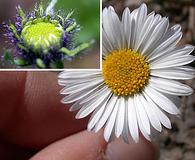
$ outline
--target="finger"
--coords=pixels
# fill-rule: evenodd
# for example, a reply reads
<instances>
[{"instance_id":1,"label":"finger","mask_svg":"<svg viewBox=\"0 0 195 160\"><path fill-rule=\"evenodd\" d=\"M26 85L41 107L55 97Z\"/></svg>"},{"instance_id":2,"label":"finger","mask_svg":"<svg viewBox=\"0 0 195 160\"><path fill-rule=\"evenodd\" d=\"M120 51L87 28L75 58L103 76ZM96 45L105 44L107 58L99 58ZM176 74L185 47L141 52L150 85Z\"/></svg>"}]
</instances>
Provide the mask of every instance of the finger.
<instances>
[{"instance_id":1,"label":"finger","mask_svg":"<svg viewBox=\"0 0 195 160\"><path fill-rule=\"evenodd\" d=\"M106 152L106 156L107 160L156 160L157 158L158 152L156 147L150 142L145 139L146 138L141 137L139 143L135 143L132 139L129 144L124 143L121 139L117 139L108 144Z\"/></svg>"},{"instance_id":2,"label":"finger","mask_svg":"<svg viewBox=\"0 0 195 160\"><path fill-rule=\"evenodd\" d=\"M23 148L13 145L7 143L0 140L0 156L2 160L26 160L33 156L37 151L33 150L30 150Z\"/></svg>"},{"instance_id":3,"label":"finger","mask_svg":"<svg viewBox=\"0 0 195 160\"><path fill-rule=\"evenodd\" d=\"M4 120L1 126L1 133L4 138L12 143L20 145L26 147L37 148L41 148L57 140L67 136L73 133L83 130L86 126L87 121L86 119L80 120L75 120L74 114L68 111L69 107L60 103L62 96L58 94L61 88L57 85L57 72L2 72L0 75L0 104L3 109L0 113Z\"/></svg>"},{"instance_id":4,"label":"finger","mask_svg":"<svg viewBox=\"0 0 195 160\"><path fill-rule=\"evenodd\" d=\"M61 140L52 144L46 148L41 151L29 160L65 160L63 159L70 160L82 160L80 159L87 160L98 160L103 159L104 153L105 148L106 150L106 143L104 140L101 132L97 134L92 133L90 132L85 131L81 132Z\"/></svg>"},{"instance_id":5,"label":"finger","mask_svg":"<svg viewBox=\"0 0 195 160\"><path fill-rule=\"evenodd\" d=\"M9 124L10 120L14 115L16 111L16 106L20 103L21 95L23 94L23 90L25 82L25 76L26 76L25 72L1 72L0 77L0 103L1 107L0 116L1 117L0 124L0 129L2 130Z\"/></svg>"}]
</instances>

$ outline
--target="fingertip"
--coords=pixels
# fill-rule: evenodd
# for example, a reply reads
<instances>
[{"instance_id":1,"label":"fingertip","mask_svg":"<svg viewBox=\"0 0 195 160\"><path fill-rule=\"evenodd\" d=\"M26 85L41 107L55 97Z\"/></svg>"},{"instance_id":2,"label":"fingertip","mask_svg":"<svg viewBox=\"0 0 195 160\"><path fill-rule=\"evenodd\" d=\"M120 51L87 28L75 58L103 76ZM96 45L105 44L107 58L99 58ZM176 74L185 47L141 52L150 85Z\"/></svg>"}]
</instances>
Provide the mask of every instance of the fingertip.
<instances>
[{"instance_id":1,"label":"fingertip","mask_svg":"<svg viewBox=\"0 0 195 160\"><path fill-rule=\"evenodd\" d=\"M153 144L142 137L140 137L140 139L138 143L135 143L132 139L129 143L129 144L124 143L122 139L116 139L110 143L108 145L105 154L107 159L110 160L120 160L118 159L127 160L131 159L134 160L156 160L157 158L158 152L157 148Z\"/></svg>"},{"instance_id":2,"label":"fingertip","mask_svg":"<svg viewBox=\"0 0 195 160\"><path fill-rule=\"evenodd\" d=\"M78 160L82 159L87 160L93 160L100 159L104 156L104 152L106 148L107 144L104 140L102 135L102 131L96 134L91 132L86 131L82 131L84 132L81 132L61 140L52 144L46 148L41 151L29 160L54 160L52 159L59 160L65 159L74 160Z\"/></svg>"}]
</instances>

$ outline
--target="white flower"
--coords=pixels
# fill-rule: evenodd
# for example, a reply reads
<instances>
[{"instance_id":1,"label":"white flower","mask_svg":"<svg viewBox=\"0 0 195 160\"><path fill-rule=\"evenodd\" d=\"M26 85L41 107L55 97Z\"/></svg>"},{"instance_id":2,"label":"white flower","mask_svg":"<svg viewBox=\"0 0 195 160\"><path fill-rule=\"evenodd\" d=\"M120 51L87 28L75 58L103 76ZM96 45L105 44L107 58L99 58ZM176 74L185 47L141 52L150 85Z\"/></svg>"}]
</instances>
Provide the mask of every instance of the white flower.
<instances>
[{"instance_id":1,"label":"white flower","mask_svg":"<svg viewBox=\"0 0 195 160\"><path fill-rule=\"evenodd\" d=\"M152 128L160 132L163 124L166 128L171 128L171 123L165 112L175 115L181 114L175 104L179 98L177 96L186 96L192 94L193 90L188 86L175 80L183 80L194 78L195 69L185 65L191 63L195 58L189 54L193 51L194 47L190 45L181 46L181 47L176 46L182 35L180 25L176 25L170 28L168 18L163 17L153 12L147 15L147 6L144 4L137 9L130 13L130 11L127 7L122 15L122 23L112 7L103 9L103 66L102 71L65 71L59 74L59 84L66 87L60 93L66 95L62 102L72 104L70 111L74 111L80 109L75 118L82 118L87 116L92 113L88 126L88 130L99 131L103 126L105 140L108 141L114 137L122 137L126 143L130 135L137 143L139 139L139 130L146 139L150 140L151 132Z\"/></svg>"}]
</instances>

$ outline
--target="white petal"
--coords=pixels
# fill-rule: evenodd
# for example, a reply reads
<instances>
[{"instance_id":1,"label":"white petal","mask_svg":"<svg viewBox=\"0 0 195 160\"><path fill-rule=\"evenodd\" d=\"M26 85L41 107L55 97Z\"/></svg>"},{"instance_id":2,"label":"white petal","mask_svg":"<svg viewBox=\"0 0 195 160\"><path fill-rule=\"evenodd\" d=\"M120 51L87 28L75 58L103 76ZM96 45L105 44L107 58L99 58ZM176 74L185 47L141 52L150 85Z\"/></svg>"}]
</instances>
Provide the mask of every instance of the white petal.
<instances>
[{"instance_id":1,"label":"white petal","mask_svg":"<svg viewBox=\"0 0 195 160\"><path fill-rule=\"evenodd\" d=\"M167 80L167 79L151 77L150 80L150 86L159 91L165 93L173 95L181 96L185 96L190 95L193 93L193 90L188 86L179 82L172 80Z\"/></svg>"},{"instance_id":2,"label":"white petal","mask_svg":"<svg viewBox=\"0 0 195 160\"><path fill-rule=\"evenodd\" d=\"M136 26L135 25L136 30L135 33L136 31L135 36L136 34L135 38L135 42L134 42L135 44L133 45L135 45L133 49L135 50L136 47L138 43L140 35L140 33L144 23L147 16L147 8L146 4L142 4L138 9L137 15Z\"/></svg>"},{"instance_id":3,"label":"white petal","mask_svg":"<svg viewBox=\"0 0 195 160\"><path fill-rule=\"evenodd\" d=\"M109 118L107 123L106 124L104 131L104 137L107 142L109 141L110 137L114 127L115 121L117 116L117 112L120 106L119 107L120 103L119 105L119 100L117 100L116 104Z\"/></svg>"},{"instance_id":4,"label":"white petal","mask_svg":"<svg viewBox=\"0 0 195 160\"><path fill-rule=\"evenodd\" d=\"M186 55L184 56L179 56L177 57L164 59L160 61L160 59L158 62L150 64L150 68L153 69L159 69L173 67L182 66L190 63L194 61L195 57L190 55Z\"/></svg>"},{"instance_id":5,"label":"white petal","mask_svg":"<svg viewBox=\"0 0 195 160\"><path fill-rule=\"evenodd\" d=\"M98 106L103 105L106 100L110 97L111 93L111 91L107 88L101 92L99 96L91 101L90 102L90 103L84 105L79 111L76 115L76 119L78 119L83 118L87 116L97 108Z\"/></svg>"},{"instance_id":6,"label":"white petal","mask_svg":"<svg viewBox=\"0 0 195 160\"><path fill-rule=\"evenodd\" d=\"M96 77L97 75L101 75L101 71L63 71L65 72L61 72L58 76L59 79L70 79L68 78L73 79L73 78L76 79L81 78L94 77L94 76Z\"/></svg>"},{"instance_id":7,"label":"white petal","mask_svg":"<svg viewBox=\"0 0 195 160\"><path fill-rule=\"evenodd\" d=\"M181 32L181 25L177 24L175 25L169 29L163 38L162 41L164 41L168 39L173 36L173 35Z\"/></svg>"},{"instance_id":8,"label":"white petal","mask_svg":"<svg viewBox=\"0 0 195 160\"><path fill-rule=\"evenodd\" d=\"M125 101L123 97L122 97L118 100L119 102L119 104L118 108L119 106L118 110L116 122L115 129L115 134L117 138L120 136L123 130L124 125L125 113Z\"/></svg>"},{"instance_id":9,"label":"white petal","mask_svg":"<svg viewBox=\"0 0 195 160\"><path fill-rule=\"evenodd\" d=\"M150 135L148 135L148 134L144 128L144 124L142 124L142 122L139 116L137 117L140 130L143 136L149 141L151 141Z\"/></svg>"},{"instance_id":10,"label":"white petal","mask_svg":"<svg viewBox=\"0 0 195 160\"><path fill-rule=\"evenodd\" d=\"M162 20L161 16L157 14L158 15L153 16L151 13L150 17L151 16L150 24L149 22L147 27L146 25L144 29L143 27L143 37L140 35L143 39L141 40L139 45L138 52L143 55L143 53L142 52L146 45L150 39L152 34L154 31L154 30L157 26L158 25L163 21L160 20Z\"/></svg>"},{"instance_id":11,"label":"white petal","mask_svg":"<svg viewBox=\"0 0 195 160\"><path fill-rule=\"evenodd\" d=\"M129 134L128 119L128 101L129 100L125 99L125 115L124 124L124 128L122 133L122 137L124 141L128 144L129 142L129 138L128 140Z\"/></svg>"},{"instance_id":12,"label":"white petal","mask_svg":"<svg viewBox=\"0 0 195 160\"><path fill-rule=\"evenodd\" d=\"M162 94L165 96L170 100L177 106L181 106L181 98L180 98L177 96L164 93ZM161 91L161 93L162 93L162 92Z\"/></svg>"},{"instance_id":13,"label":"white petal","mask_svg":"<svg viewBox=\"0 0 195 160\"><path fill-rule=\"evenodd\" d=\"M72 103L76 101L84 98L89 97L93 95L96 96L98 93L98 88L104 84L98 84L93 86L95 87L93 88L87 88L76 93L71 94L64 97L61 102L64 103Z\"/></svg>"},{"instance_id":14,"label":"white petal","mask_svg":"<svg viewBox=\"0 0 195 160\"><path fill-rule=\"evenodd\" d=\"M144 122L142 116L144 115L145 117L145 113L141 114L138 112L140 112L138 108L139 108L140 105L138 97L136 96L134 99L134 103L137 117L138 125L140 130L142 134L146 139L150 141L150 136L149 138L150 133L147 133L149 132L145 130L147 129L148 130L147 126L146 128L145 126L146 123ZM148 120L145 121L148 122Z\"/></svg>"},{"instance_id":15,"label":"white petal","mask_svg":"<svg viewBox=\"0 0 195 160\"><path fill-rule=\"evenodd\" d=\"M103 28L102 31L102 38L103 42L104 56L105 56L109 53L114 50L114 48L111 42L110 42L106 33Z\"/></svg>"},{"instance_id":16,"label":"white petal","mask_svg":"<svg viewBox=\"0 0 195 160\"><path fill-rule=\"evenodd\" d=\"M143 95L140 99L140 101L142 104L142 105L144 108L147 114L151 124L154 128L160 132L161 132L162 128L160 121L158 117L155 112L155 111L151 105L145 98Z\"/></svg>"},{"instance_id":17,"label":"white petal","mask_svg":"<svg viewBox=\"0 0 195 160\"><path fill-rule=\"evenodd\" d=\"M135 96L134 100L135 106L136 104L135 109L137 114L137 118L139 115L140 121L138 121L138 125L140 123L142 123L144 129L142 130L146 131L146 132L149 136L151 132L150 129L150 124L147 114L143 105L141 102L141 99L144 97L142 97L138 95L136 96Z\"/></svg>"},{"instance_id":18,"label":"white petal","mask_svg":"<svg viewBox=\"0 0 195 160\"><path fill-rule=\"evenodd\" d=\"M131 27L132 29L131 24L132 26L131 21L131 17L129 8L128 7L126 8L125 9L122 16L122 21L124 32L127 42L127 48L130 48L131 36L131 29L132 31Z\"/></svg>"},{"instance_id":19,"label":"white petal","mask_svg":"<svg viewBox=\"0 0 195 160\"><path fill-rule=\"evenodd\" d=\"M164 37L165 37L167 38L162 38L162 39L163 40L159 41L159 45L147 56L149 57L147 57L149 62L153 59L157 57L157 55L158 57L160 52L161 54L161 55L165 53L166 52L167 52L173 48L171 47L173 47L178 43L182 36L182 33L177 31L176 29L176 32L174 27L173 27L169 30L171 30L170 32L172 32L169 36L169 31L168 33L166 33Z\"/></svg>"},{"instance_id":20,"label":"white petal","mask_svg":"<svg viewBox=\"0 0 195 160\"><path fill-rule=\"evenodd\" d=\"M154 56L150 58L150 63L155 63L157 61L161 60L165 58L171 57L172 58L179 56L183 56L188 55L194 50L194 46L190 45L184 45L186 46L175 47L171 50L164 50L160 52Z\"/></svg>"},{"instance_id":21,"label":"white petal","mask_svg":"<svg viewBox=\"0 0 195 160\"><path fill-rule=\"evenodd\" d=\"M104 125L106 122L111 113L115 106L116 102L118 98L117 96L113 94L106 107L106 109L99 121L96 125L95 128L95 132L99 131Z\"/></svg>"},{"instance_id":22,"label":"white petal","mask_svg":"<svg viewBox=\"0 0 195 160\"><path fill-rule=\"evenodd\" d=\"M193 68L188 67L184 66L186 67L176 67L161 69L155 69L151 70L151 75L153 76L169 79L175 79L182 80L193 79L195 76L195 69Z\"/></svg>"},{"instance_id":23,"label":"white petal","mask_svg":"<svg viewBox=\"0 0 195 160\"><path fill-rule=\"evenodd\" d=\"M86 90L81 92L80 92L67 96L63 99L63 103L73 103L74 101L78 101L72 105L69 110L71 111L75 111L81 108L85 105L87 105L92 101L88 102L87 102L83 104L80 103L86 99L86 98L91 97L92 97L91 95L93 95L93 97L94 98L89 99L91 100L95 99L94 97L96 97L96 98L99 97L100 96L99 93L103 90L105 90L106 86L105 86L100 89L100 86L95 87L94 89L87 91Z\"/></svg>"},{"instance_id":24,"label":"white petal","mask_svg":"<svg viewBox=\"0 0 195 160\"><path fill-rule=\"evenodd\" d=\"M109 40L112 44L112 46L115 46L115 49L120 49L124 48L125 41L124 36L123 30L122 29L122 25L117 15L112 7L107 8L109 9L105 8L103 11L103 28L106 33Z\"/></svg>"},{"instance_id":25,"label":"white petal","mask_svg":"<svg viewBox=\"0 0 195 160\"><path fill-rule=\"evenodd\" d=\"M144 91L144 96L145 96L147 100L150 105L151 108L154 112L162 124L163 125L167 128L171 129L171 123L169 119L157 106L145 92Z\"/></svg>"},{"instance_id":26,"label":"white petal","mask_svg":"<svg viewBox=\"0 0 195 160\"><path fill-rule=\"evenodd\" d=\"M91 103L90 102L91 100L96 99L99 95L100 97L102 93L103 95L104 90L111 90L109 89L108 89L106 85L104 85L101 89L100 87L96 89L98 90L94 92L96 93L94 94L90 94L89 96L84 98L80 103L81 104Z\"/></svg>"},{"instance_id":27,"label":"white petal","mask_svg":"<svg viewBox=\"0 0 195 160\"><path fill-rule=\"evenodd\" d=\"M104 81L102 77L98 78L97 78L90 82L85 82L77 84L69 85L68 85L62 89L60 93L63 94L71 94L76 93L82 90L89 88L93 88L98 85L102 83Z\"/></svg>"},{"instance_id":28,"label":"white petal","mask_svg":"<svg viewBox=\"0 0 195 160\"><path fill-rule=\"evenodd\" d=\"M131 98L129 98L128 101L128 118L129 130L131 134L132 137L137 144L139 140L139 138L138 126L136 112L134 102L135 101Z\"/></svg>"},{"instance_id":29,"label":"white petal","mask_svg":"<svg viewBox=\"0 0 195 160\"><path fill-rule=\"evenodd\" d=\"M92 130L93 127L94 129L94 127L99 120L101 116L102 116L104 112L108 102L110 98L109 96L106 101L105 101L103 105L97 108L96 109L93 113L91 117L90 118L88 125L88 130Z\"/></svg>"},{"instance_id":30,"label":"white petal","mask_svg":"<svg viewBox=\"0 0 195 160\"><path fill-rule=\"evenodd\" d=\"M130 39L128 42L128 48L130 49L134 49L135 47L134 48L136 33L136 28L137 18L138 10L136 9L137 10L133 10L133 11L130 15L130 21L131 33L131 37L129 37Z\"/></svg>"},{"instance_id":31,"label":"white petal","mask_svg":"<svg viewBox=\"0 0 195 160\"><path fill-rule=\"evenodd\" d=\"M175 105L175 104L162 94L159 92L155 90L149 86L145 88L145 91L148 96L161 108L167 112L171 114L177 115L181 113L180 112L179 110Z\"/></svg>"},{"instance_id":32,"label":"white petal","mask_svg":"<svg viewBox=\"0 0 195 160\"><path fill-rule=\"evenodd\" d=\"M148 36L151 31L152 23L153 25L154 16L155 14L154 13L150 15L149 14L145 22L144 23L139 35L139 39L136 44L134 50L137 51L138 51L139 47L141 46L144 41L146 41L147 36Z\"/></svg>"},{"instance_id":33,"label":"white petal","mask_svg":"<svg viewBox=\"0 0 195 160\"><path fill-rule=\"evenodd\" d=\"M99 75L95 75L97 76L92 77L78 78L80 79L75 78L77 79L74 78L70 79L71 78L65 79L60 79L58 80L58 84L64 86L68 86L81 83L90 82L94 80L99 77L102 77Z\"/></svg>"},{"instance_id":34,"label":"white petal","mask_svg":"<svg viewBox=\"0 0 195 160\"><path fill-rule=\"evenodd\" d=\"M156 45L161 38L163 37L167 30L169 25L169 21L165 18L163 18L161 22L157 25L153 31L153 33L151 35L150 39L148 39L148 41L145 45L142 51L141 52L141 53L146 55L152 51L156 46Z\"/></svg>"},{"instance_id":35,"label":"white petal","mask_svg":"<svg viewBox=\"0 0 195 160\"><path fill-rule=\"evenodd\" d=\"M109 90L108 88L105 84L103 87L96 88L98 89L93 92L93 93L86 97L81 100L80 99L80 104L83 105L87 105L91 103L91 102L96 100L98 98L104 95L105 91L108 92L110 92L110 88Z\"/></svg>"}]
</instances>

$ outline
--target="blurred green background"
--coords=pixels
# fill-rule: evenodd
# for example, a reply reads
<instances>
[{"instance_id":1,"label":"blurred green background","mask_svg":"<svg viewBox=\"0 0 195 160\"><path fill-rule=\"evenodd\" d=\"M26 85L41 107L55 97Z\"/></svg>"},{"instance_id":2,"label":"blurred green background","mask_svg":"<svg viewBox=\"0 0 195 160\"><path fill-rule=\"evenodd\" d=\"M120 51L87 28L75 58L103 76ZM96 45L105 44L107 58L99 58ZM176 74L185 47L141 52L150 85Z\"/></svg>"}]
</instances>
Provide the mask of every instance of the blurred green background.
<instances>
[{"instance_id":1,"label":"blurred green background","mask_svg":"<svg viewBox=\"0 0 195 160\"><path fill-rule=\"evenodd\" d=\"M78 41L81 42L86 41L90 41L91 39L95 39L99 44L100 34L100 24L99 26L100 20L100 4L99 0L58 0L57 4L56 5L56 9L61 9L67 11L69 11L74 10L74 14L73 17L75 17L77 21L81 24L81 31L79 34Z\"/></svg>"}]
</instances>

